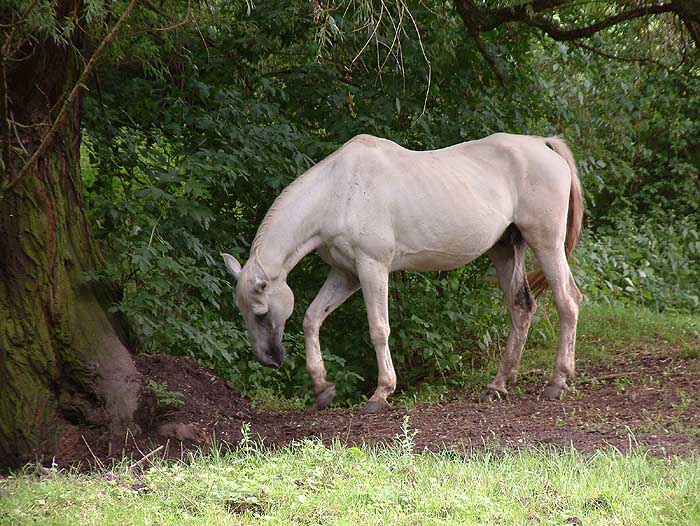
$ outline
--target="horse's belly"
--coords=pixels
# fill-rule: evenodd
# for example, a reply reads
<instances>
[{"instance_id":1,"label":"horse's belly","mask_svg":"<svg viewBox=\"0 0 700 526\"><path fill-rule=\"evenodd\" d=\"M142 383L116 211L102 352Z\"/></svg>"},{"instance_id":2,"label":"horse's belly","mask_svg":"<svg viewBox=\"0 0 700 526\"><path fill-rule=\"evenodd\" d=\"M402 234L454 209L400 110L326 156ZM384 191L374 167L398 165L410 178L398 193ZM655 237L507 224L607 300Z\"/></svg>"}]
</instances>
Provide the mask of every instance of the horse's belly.
<instances>
[{"instance_id":1,"label":"horse's belly","mask_svg":"<svg viewBox=\"0 0 700 526\"><path fill-rule=\"evenodd\" d=\"M477 218L471 217L462 221L426 221L416 224L414 228L397 236L395 255L391 270L432 271L453 269L469 263L486 252L498 241L510 222L507 218L494 210L489 213L483 213Z\"/></svg>"},{"instance_id":2,"label":"horse's belly","mask_svg":"<svg viewBox=\"0 0 700 526\"><path fill-rule=\"evenodd\" d=\"M439 177L417 179L409 191L395 192L391 199L391 223L395 234L396 247L392 270L402 269L422 271L447 270L461 266L477 258L491 248L512 221L513 202L509 186L500 177L462 176L456 168Z\"/></svg>"},{"instance_id":3,"label":"horse's belly","mask_svg":"<svg viewBox=\"0 0 700 526\"><path fill-rule=\"evenodd\" d=\"M423 251L419 253L402 254L397 256L392 263L391 271L405 270L421 272L426 271L433 271L452 270L460 267L475 259L482 254L457 255L434 251Z\"/></svg>"},{"instance_id":4,"label":"horse's belly","mask_svg":"<svg viewBox=\"0 0 700 526\"><path fill-rule=\"evenodd\" d=\"M498 236L492 241L485 241L477 244L465 243L460 246L453 244L446 246L428 246L420 248L398 247L393 261L391 270L430 271L451 270L464 265L476 259L490 249L500 236Z\"/></svg>"}]
</instances>

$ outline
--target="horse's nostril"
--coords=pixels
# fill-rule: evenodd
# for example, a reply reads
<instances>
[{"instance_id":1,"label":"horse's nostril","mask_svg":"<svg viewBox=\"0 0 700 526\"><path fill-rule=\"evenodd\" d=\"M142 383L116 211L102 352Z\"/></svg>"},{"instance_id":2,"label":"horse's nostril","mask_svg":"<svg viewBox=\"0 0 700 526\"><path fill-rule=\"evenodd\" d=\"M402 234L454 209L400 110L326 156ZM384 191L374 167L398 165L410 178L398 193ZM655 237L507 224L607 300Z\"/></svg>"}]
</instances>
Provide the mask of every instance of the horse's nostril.
<instances>
[{"instance_id":1,"label":"horse's nostril","mask_svg":"<svg viewBox=\"0 0 700 526\"><path fill-rule=\"evenodd\" d=\"M267 348L266 355L269 361L271 366L278 368L282 366L284 355L284 350L282 346L278 344L274 344Z\"/></svg>"}]
</instances>

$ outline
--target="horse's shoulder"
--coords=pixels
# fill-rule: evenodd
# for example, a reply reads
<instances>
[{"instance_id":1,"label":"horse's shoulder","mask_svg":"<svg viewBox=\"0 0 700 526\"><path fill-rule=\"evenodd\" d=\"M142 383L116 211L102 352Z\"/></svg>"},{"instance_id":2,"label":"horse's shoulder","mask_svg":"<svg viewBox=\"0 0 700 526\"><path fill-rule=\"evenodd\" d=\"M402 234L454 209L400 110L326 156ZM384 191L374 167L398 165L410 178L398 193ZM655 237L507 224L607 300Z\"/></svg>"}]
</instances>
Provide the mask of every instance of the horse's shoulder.
<instances>
[{"instance_id":1,"label":"horse's shoulder","mask_svg":"<svg viewBox=\"0 0 700 526\"><path fill-rule=\"evenodd\" d=\"M368 164L383 163L392 159L398 153L405 150L397 144L389 140L366 134L362 134L354 137L343 145L333 156L336 168L342 166L346 169L352 168L356 168L361 165L366 167Z\"/></svg>"}]
</instances>

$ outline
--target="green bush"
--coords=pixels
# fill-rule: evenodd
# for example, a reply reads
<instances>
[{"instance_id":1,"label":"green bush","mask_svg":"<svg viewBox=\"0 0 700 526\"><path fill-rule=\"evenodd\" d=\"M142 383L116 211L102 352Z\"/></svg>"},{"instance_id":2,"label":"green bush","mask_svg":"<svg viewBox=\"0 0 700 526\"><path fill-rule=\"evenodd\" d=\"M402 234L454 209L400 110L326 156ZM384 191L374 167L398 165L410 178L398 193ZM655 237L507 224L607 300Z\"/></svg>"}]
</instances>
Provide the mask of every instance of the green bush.
<instances>
[{"instance_id":1,"label":"green bush","mask_svg":"<svg viewBox=\"0 0 700 526\"><path fill-rule=\"evenodd\" d=\"M600 302L626 301L644 304L658 311L673 310L696 312L700 306L700 225L695 217L680 217L668 212L658 212L650 217L637 217L625 215L615 220L612 225L585 235L576 253L574 267L582 290L589 299Z\"/></svg>"}]
</instances>

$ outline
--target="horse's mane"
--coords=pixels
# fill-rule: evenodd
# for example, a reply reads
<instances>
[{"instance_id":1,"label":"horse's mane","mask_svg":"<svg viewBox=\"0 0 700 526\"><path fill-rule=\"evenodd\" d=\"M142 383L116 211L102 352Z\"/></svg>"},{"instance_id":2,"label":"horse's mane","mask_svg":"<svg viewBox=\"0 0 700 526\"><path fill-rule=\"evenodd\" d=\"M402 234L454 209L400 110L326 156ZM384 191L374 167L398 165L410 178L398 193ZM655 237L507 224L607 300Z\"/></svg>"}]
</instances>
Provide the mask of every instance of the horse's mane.
<instances>
[{"instance_id":1,"label":"horse's mane","mask_svg":"<svg viewBox=\"0 0 700 526\"><path fill-rule=\"evenodd\" d=\"M290 198L292 193L308 175L312 171L309 170L297 178L283 190L281 194L276 198L271 206L268 210L254 238L252 245L251 252L255 255L259 247L263 240L263 239L269 228L276 218L277 213Z\"/></svg>"},{"instance_id":2,"label":"horse's mane","mask_svg":"<svg viewBox=\"0 0 700 526\"><path fill-rule=\"evenodd\" d=\"M257 250L262 242L267 231L275 219L278 211L286 204L287 200L292 198L292 193L306 180L320 169L328 166L332 159L336 158L343 148L340 148L327 157L312 166L305 172L288 185L274 201L265 216L254 238L251 250L251 254L257 254Z\"/></svg>"}]
</instances>

